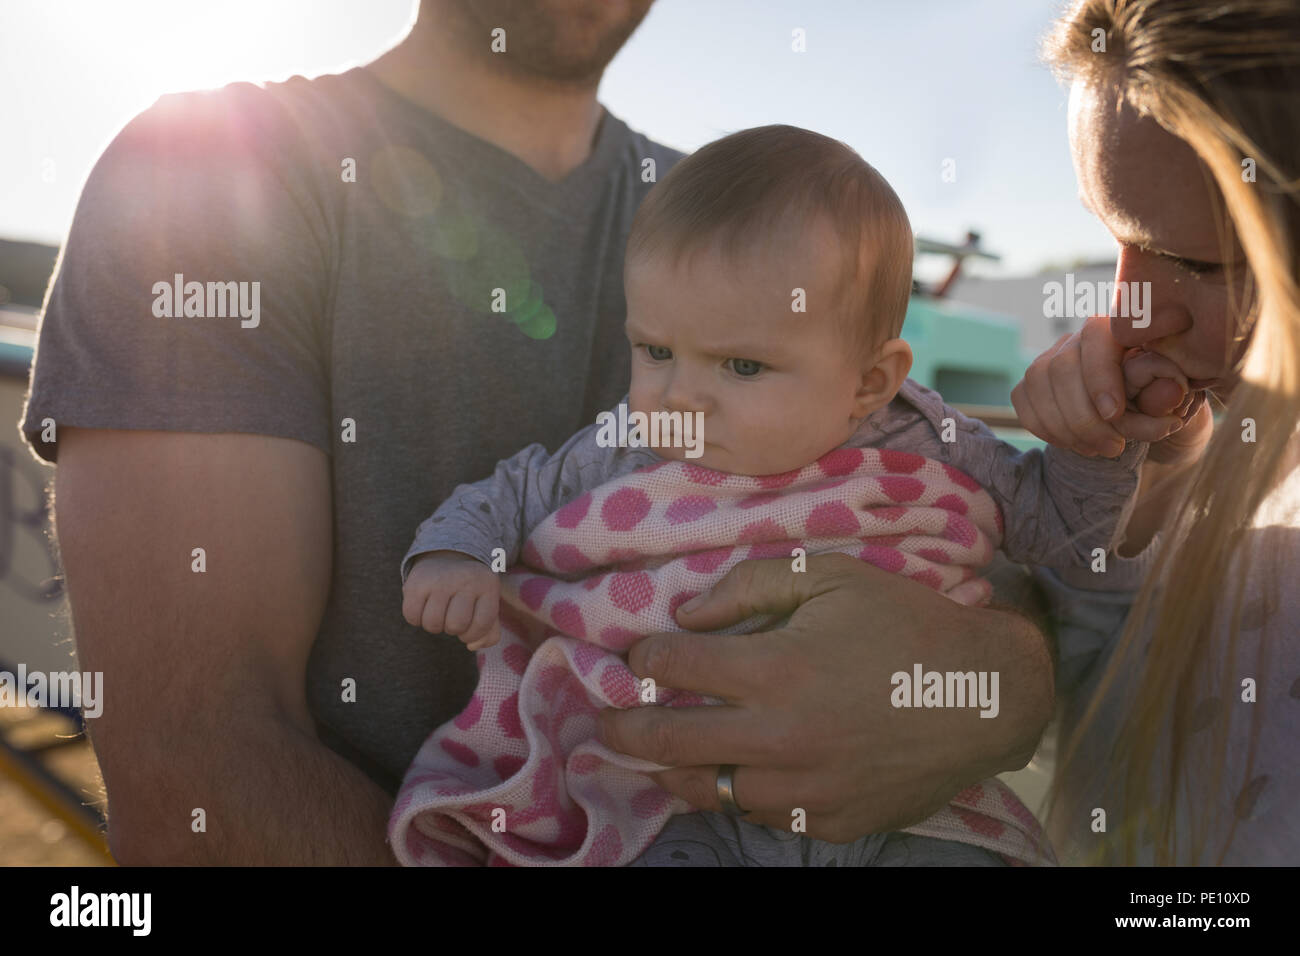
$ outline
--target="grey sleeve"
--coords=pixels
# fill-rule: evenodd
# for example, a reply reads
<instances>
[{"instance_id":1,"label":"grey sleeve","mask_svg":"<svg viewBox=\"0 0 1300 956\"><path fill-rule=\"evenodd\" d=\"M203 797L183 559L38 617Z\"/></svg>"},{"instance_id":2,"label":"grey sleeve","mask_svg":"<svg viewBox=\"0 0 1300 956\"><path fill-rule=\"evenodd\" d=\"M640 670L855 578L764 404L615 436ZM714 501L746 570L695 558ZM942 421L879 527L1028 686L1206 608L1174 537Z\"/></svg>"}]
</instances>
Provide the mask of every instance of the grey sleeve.
<instances>
[{"instance_id":1,"label":"grey sleeve","mask_svg":"<svg viewBox=\"0 0 1300 956\"><path fill-rule=\"evenodd\" d=\"M438 550L458 551L489 565L493 549L503 548L508 566L516 562L528 534L553 512L586 491L614 478L659 460L649 449L603 446L598 440L600 425L595 422L572 436L553 455L537 442L498 464L491 476L471 484L462 484L417 530L415 538L401 565L401 577L404 584L414 560L423 553Z\"/></svg>"},{"instance_id":2,"label":"grey sleeve","mask_svg":"<svg viewBox=\"0 0 1300 956\"><path fill-rule=\"evenodd\" d=\"M1050 446L1022 452L997 437L987 426L944 405L937 415L954 418L957 434L952 447L951 464L971 476L993 496L1004 517L1003 553L1015 562L1061 568L1089 566L1095 548L1111 552L1135 502L1140 470L1148 445L1130 441L1117 459L1088 458Z\"/></svg>"},{"instance_id":3,"label":"grey sleeve","mask_svg":"<svg viewBox=\"0 0 1300 956\"><path fill-rule=\"evenodd\" d=\"M1088 458L1053 447L1022 452L990 435L985 447L985 475L972 474L989 489L1003 510L1005 528L1003 550L1013 561L1059 567L1087 567L1093 560L1093 550L1101 548L1111 560L1120 528L1126 523L1137 493L1140 466L1147 452L1147 444L1130 442L1117 459Z\"/></svg>"},{"instance_id":4,"label":"grey sleeve","mask_svg":"<svg viewBox=\"0 0 1300 956\"><path fill-rule=\"evenodd\" d=\"M220 91L166 96L130 122L100 156L84 186L44 309L22 430L31 449L46 461L57 461L57 442L43 440L46 418L63 427L254 433L300 440L331 454L334 440L323 327L331 272L326 220L313 186L298 173L310 166L294 128L260 88L236 83ZM248 296L250 319L220 307L214 316L161 315L160 303L180 296L159 295L156 286L192 288L196 282L208 290L230 283Z\"/></svg>"}]
</instances>

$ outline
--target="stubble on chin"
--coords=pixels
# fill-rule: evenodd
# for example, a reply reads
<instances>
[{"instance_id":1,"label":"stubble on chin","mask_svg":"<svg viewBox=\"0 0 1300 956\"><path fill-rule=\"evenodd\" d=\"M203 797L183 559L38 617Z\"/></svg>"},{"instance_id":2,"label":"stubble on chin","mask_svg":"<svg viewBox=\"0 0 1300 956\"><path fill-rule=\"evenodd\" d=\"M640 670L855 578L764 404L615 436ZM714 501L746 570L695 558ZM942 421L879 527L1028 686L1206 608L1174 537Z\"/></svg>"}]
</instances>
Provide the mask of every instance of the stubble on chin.
<instances>
[{"instance_id":1,"label":"stubble on chin","mask_svg":"<svg viewBox=\"0 0 1300 956\"><path fill-rule=\"evenodd\" d=\"M561 28L562 18L580 19L581 12L563 13L548 10L534 0L442 0L435 8L436 19L435 28L454 35L456 45L487 66L535 82L547 82L582 89L597 87L605 69L648 12L647 8L618 23L605 27L605 32L593 41L584 35L580 38ZM493 30L505 30L506 52L495 52L492 47Z\"/></svg>"}]
</instances>

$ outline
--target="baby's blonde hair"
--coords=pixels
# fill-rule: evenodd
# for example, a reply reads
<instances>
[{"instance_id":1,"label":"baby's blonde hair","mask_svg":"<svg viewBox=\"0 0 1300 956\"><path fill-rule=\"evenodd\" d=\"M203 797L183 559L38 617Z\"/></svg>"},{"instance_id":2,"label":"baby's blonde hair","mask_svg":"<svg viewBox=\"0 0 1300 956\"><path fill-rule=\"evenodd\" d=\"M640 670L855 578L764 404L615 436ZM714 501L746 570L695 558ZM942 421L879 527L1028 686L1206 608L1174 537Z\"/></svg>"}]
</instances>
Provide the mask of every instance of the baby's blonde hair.
<instances>
[{"instance_id":1,"label":"baby's blonde hair","mask_svg":"<svg viewBox=\"0 0 1300 956\"><path fill-rule=\"evenodd\" d=\"M840 240L843 259L834 307L854 349L864 354L877 344L900 334L912 287L913 234L903 205L886 180L847 144L817 133L787 125L772 125L740 131L708 144L677 164L649 193L634 218L627 246L626 263L662 253L673 264L716 241L732 261L775 233L810 227L821 219L831 224Z\"/></svg>"}]
</instances>

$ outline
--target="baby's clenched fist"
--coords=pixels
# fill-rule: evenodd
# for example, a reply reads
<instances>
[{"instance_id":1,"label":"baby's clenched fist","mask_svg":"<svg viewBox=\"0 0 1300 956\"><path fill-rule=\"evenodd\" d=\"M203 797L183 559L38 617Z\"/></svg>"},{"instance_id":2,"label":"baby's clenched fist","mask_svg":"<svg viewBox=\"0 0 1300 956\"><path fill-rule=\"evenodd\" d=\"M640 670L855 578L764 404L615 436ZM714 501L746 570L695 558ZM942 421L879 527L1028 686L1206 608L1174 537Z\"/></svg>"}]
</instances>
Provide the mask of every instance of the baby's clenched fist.
<instances>
[{"instance_id":1,"label":"baby's clenched fist","mask_svg":"<svg viewBox=\"0 0 1300 956\"><path fill-rule=\"evenodd\" d=\"M463 553L451 551L436 551L424 554L416 560L403 586L403 616L408 623L435 634L446 633L456 635L473 651L492 646L500 640L499 613L500 587L497 575L481 562Z\"/></svg>"}]
</instances>

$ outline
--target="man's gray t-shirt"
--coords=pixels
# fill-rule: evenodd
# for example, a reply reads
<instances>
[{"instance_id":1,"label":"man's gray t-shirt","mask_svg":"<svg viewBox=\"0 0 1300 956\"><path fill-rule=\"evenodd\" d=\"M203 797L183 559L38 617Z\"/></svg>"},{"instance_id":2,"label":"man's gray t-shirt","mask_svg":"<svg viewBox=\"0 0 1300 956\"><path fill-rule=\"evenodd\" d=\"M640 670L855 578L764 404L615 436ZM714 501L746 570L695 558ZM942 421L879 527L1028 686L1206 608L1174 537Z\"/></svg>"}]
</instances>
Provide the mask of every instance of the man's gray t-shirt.
<instances>
[{"instance_id":1,"label":"man's gray t-shirt","mask_svg":"<svg viewBox=\"0 0 1300 956\"><path fill-rule=\"evenodd\" d=\"M45 418L70 427L254 433L306 441L331 457L334 503L334 562L329 602L308 665L307 697L324 739L391 791L428 733L460 711L476 684L474 660L457 641L440 640L404 622L397 568L417 527L458 484L475 480L531 441L556 448L626 392L629 372L622 273L625 240L636 208L651 186L646 159L661 178L682 154L651 142L605 112L588 159L559 183L551 183L518 158L422 110L359 68L341 74L165 97L123 129L100 159L86 184L44 311L22 430L38 456L55 462L58 446L40 440ZM356 679L356 702L341 699L344 679Z\"/></svg>"}]
</instances>

